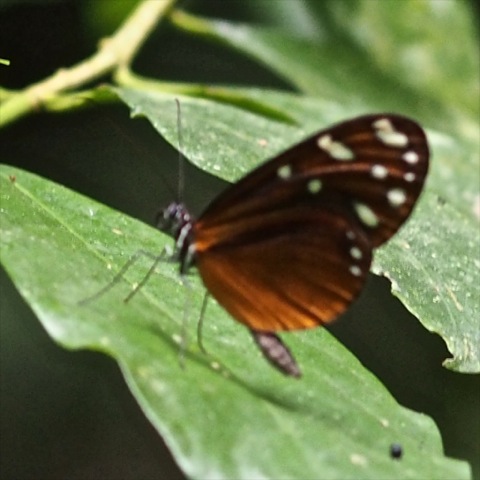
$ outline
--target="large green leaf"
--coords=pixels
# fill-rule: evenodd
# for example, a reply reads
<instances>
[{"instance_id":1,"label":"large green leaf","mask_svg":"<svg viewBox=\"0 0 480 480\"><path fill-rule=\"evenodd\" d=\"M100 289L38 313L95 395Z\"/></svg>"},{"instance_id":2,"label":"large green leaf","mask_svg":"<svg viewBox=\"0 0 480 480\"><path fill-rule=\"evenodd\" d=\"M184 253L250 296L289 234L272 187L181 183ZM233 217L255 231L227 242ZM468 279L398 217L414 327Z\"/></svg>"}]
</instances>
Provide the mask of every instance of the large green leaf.
<instances>
[{"instance_id":1,"label":"large green leaf","mask_svg":"<svg viewBox=\"0 0 480 480\"><path fill-rule=\"evenodd\" d=\"M477 221L473 216L472 208L479 189L475 165L478 161L472 146L434 131L427 131L432 150L432 164L426 194L420 201L420 206L402 231L392 239L386 247L379 250L374 266L376 273L385 272L392 282L394 292L428 329L442 335L454 357L445 364L450 368L464 372L480 372L480 347L476 317L478 302L479 267L470 268L471 261L475 262L479 246ZM230 181L234 181L265 159L315 130L349 116L352 112L332 102L269 91L243 90L243 95L261 99L289 112L298 123L298 127L273 121L237 108L202 99L181 97L183 149L186 157L201 168ZM146 116L163 136L175 146L178 141L174 96L167 94L156 94L123 89L118 92L135 113Z\"/></svg>"},{"instance_id":2,"label":"large green leaf","mask_svg":"<svg viewBox=\"0 0 480 480\"><path fill-rule=\"evenodd\" d=\"M193 478L339 478L469 478L469 465L443 457L439 433L429 418L399 406L382 385L343 347L325 329L288 335L288 341L304 370L304 377L299 381L285 378L271 369L256 350L245 331L212 302L204 335L211 357L201 354L193 344L186 353L185 368L181 369L177 342L184 311L189 317L195 317L202 295L199 283L193 276L184 289L174 264L162 263L149 283L126 305L121 300L149 267L151 260L141 260L128 271L125 279L100 298L81 306L79 301L104 286L131 253L140 248L159 253L169 239L157 231L80 195L15 167L1 166L1 261L19 290L54 339L68 348L95 348L117 358L132 390L151 421L162 434L184 471ZM405 453L401 462L390 458L389 447L392 442L402 443Z\"/></svg>"}]
</instances>

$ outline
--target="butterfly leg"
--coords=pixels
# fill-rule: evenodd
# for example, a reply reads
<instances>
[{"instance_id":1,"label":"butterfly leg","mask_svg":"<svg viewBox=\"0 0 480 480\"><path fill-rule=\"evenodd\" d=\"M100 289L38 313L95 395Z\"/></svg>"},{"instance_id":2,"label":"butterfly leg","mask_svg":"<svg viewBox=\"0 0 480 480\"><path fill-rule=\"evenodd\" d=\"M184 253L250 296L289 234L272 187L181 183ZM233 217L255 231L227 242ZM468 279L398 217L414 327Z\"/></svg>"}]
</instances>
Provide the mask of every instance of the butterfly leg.
<instances>
[{"instance_id":1,"label":"butterfly leg","mask_svg":"<svg viewBox=\"0 0 480 480\"><path fill-rule=\"evenodd\" d=\"M191 309L191 296L190 294L191 286L186 275L180 274L180 279L185 291L185 299L182 322L181 323L181 330L179 343L178 358L179 365L183 370L185 367L185 353L187 348L188 340L188 331L187 327Z\"/></svg>"},{"instance_id":2,"label":"butterfly leg","mask_svg":"<svg viewBox=\"0 0 480 480\"><path fill-rule=\"evenodd\" d=\"M207 352L203 344L203 338L202 334L203 322L205 315L207 305L209 296L208 292L206 292L203 300L200 315L199 320L197 324L197 342L200 349L202 353L207 354Z\"/></svg>"},{"instance_id":3,"label":"butterfly leg","mask_svg":"<svg viewBox=\"0 0 480 480\"><path fill-rule=\"evenodd\" d=\"M263 332L251 330L254 339L266 359L276 368L286 375L296 377L301 377L301 372L293 356L288 348L276 334L272 332Z\"/></svg>"},{"instance_id":4,"label":"butterfly leg","mask_svg":"<svg viewBox=\"0 0 480 480\"><path fill-rule=\"evenodd\" d=\"M188 294L185 301L184 316L182 324L181 336L179 354L179 362L181 367L184 368L184 361L185 353L187 342L187 326L190 308L190 304L189 301L190 297ZM203 344L202 329L209 295L206 291L203 300L199 319L197 325L197 343L202 353L208 356L208 353ZM182 276L182 282L187 288L191 288L189 286L188 279L184 276Z\"/></svg>"},{"instance_id":5,"label":"butterfly leg","mask_svg":"<svg viewBox=\"0 0 480 480\"><path fill-rule=\"evenodd\" d=\"M151 252L140 250L134 254L133 261L128 264L127 261L127 269L141 256L145 256L152 259L153 263L143 278L132 290L123 301L126 303L144 286L154 272L158 264L164 259L172 256L171 250L167 247L165 247L159 255L152 254ZM126 272L126 268L124 272L121 271L122 275ZM137 257L134 256L137 255Z\"/></svg>"},{"instance_id":6,"label":"butterfly leg","mask_svg":"<svg viewBox=\"0 0 480 480\"><path fill-rule=\"evenodd\" d=\"M144 285L155 269L159 262L167 256L171 256L171 251L166 246L158 256L150 252L143 250L139 250L132 255L129 259L122 267L110 282L104 287L92 295L78 302L81 306L86 305L96 300L112 289L123 277L131 266L142 257L146 257L151 258L154 262L152 266L139 284L135 286L135 287L124 300L124 302L128 302L139 289Z\"/></svg>"},{"instance_id":7,"label":"butterfly leg","mask_svg":"<svg viewBox=\"0 0 480 480\"><path fill-rule=\"evenodd\" d=\"M180 342L179 357L179 362L182 368L184 368L184 361L185 353L187 342L187 325L190 308L189 300L190 296L188 294L185 301L184 316L182 323L181 338ZM203 344L202 335L203 321L205 314L208 301L208 292L206 292L203 300L199 319L197 325L197 342L201 352L206 355L208 354ZM186 277L182 276L182 283L189 289L189 285Z\"/></svg>"}]
</instances>

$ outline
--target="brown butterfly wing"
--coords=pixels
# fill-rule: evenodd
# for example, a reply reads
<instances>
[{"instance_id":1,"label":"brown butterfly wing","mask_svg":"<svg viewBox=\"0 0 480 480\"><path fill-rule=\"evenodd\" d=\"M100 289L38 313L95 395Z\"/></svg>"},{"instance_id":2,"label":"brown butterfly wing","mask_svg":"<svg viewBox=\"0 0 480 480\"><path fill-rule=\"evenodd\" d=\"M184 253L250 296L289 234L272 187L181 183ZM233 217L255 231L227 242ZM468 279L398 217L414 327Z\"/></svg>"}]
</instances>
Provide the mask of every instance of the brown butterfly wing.
<instances>
[{"instance_id":1,"label":"brown butterfly wing","mask_svg":"<svg viewBox=\"0 0 480 480\"><path fill-rule=\"evenodd\" d=\"M307 193L310 180L320 180L322 197L333 203L353 210L355 217L369 209L375 221L366 223L360 219L373 247L377 247L392 236L409 216L422 189L428 169L429 152L425 135L421 127L413 121L399 115L381 114L358 117L319 132L268 161L228 188L212 202L201 217L203 228L216 230L211 237L211 242L221 242L223 237L232 234L230 226L240 219L259 216L276 209L283 204L296 202Z\"/></svg>"},{"instance_id":2,"label":"brown butterfly wing","mask_svg":"<svg viewBox=\"0 0 480 480\"><path fill-rule=\"evenodd\" d=\"M208 290L232 316L252 329L259 331L278 331L311 328L331 321L344 311L362 290L371 260L371 247L369 241L353 219L338 212L292 207L263 215L261 224L254 231L234 236L235 228L240 233L250 225L232 224L232 237L229 243L224 242L205 251L197 251L196 263L204 283Z\"/></svg>"},{"instance_id":3,"label":"brown butterfly wing","mask_svg":"<svg viewBox=\"0 0 480 480\"><path fill-rule=\"evenodd\" d=\"M428 167L428 148L423 130L414 122L403 117L391 115L369 115L345 122L318 133L267 162L230 187L213 201L193 227L193 234L196 264L208 290L232 316L252 329L266 332L310 328L333 320L347 308L363 288L371 261L372 249L390 238L409 215L421 190Z\"/></svg>"}]
</instances>

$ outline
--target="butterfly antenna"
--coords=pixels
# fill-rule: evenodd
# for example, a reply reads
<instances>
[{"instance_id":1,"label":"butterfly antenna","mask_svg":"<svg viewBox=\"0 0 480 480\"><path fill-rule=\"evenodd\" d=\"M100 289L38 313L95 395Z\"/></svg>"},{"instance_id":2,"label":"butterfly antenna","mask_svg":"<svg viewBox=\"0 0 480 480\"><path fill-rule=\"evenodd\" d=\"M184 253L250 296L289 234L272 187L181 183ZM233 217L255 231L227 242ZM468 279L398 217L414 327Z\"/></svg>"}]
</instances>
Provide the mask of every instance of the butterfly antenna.
<instances>
[{"instance_id":1,"label":"butterfly antenna","mask_svg":"<svg viewBox=\"0 0 480 480\"><path fill-rule=\"evenodd\" d=\"M177 197L177 201L182 202L184 195L185 173L185 161L184 157L182 153L183 146L182 137L181 114L181 109L180 102L177 98L175 99L177 110L177 121L178 143L178 174Z\"/></svg>"},{"instance_id":2,"label":"butterfly antenna","mask_svg":"<svg viewBox=\"0 0 480 480\"><path fill-rule=\"evenodd\" d=\"M118 138L120 138L128 143L132 152L138 153L139 152L146 156L151 156L152 152L148 149L144 147L141 143L135 141L130 135L126 134L124 129L120 127L118 123L114 120L111 114L104 110L103 110L102 114L104 115L103 117L113 129L117 132ZM175 193L172 187L168 182L165 177L161 176L161 180L166 188L172 196L175 196ZM84 102L97 107L102 105L102 103L96 101L84 95L83 98Z\"/></svg>"}]
</instances>

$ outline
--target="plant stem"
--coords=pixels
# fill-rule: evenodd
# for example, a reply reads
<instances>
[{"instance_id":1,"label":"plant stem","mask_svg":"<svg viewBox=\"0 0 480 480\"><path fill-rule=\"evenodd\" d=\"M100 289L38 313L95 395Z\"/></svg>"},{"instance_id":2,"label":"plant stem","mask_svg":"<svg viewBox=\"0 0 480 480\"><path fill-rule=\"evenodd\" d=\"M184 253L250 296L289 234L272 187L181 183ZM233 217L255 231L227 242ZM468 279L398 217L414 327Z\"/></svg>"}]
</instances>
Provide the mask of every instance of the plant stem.
<instances>
[{"instance_id":1,"label":"plant stem","mask_svg":"<svg viewBox=\"0 0 480 480\"><path fill-rule=\"evenodd\" d=\"M77 88L119 68L127 68L130 63L160 19L169 13L176 0L144 0L136 8L114 35L100 41L98 50L95 54L74 66L60 69L51 76L12 95L0 97L0 127L17 120L28 113L40 110L47 101L52 99L59 93Z\"/></svg>"}]
</instances>

